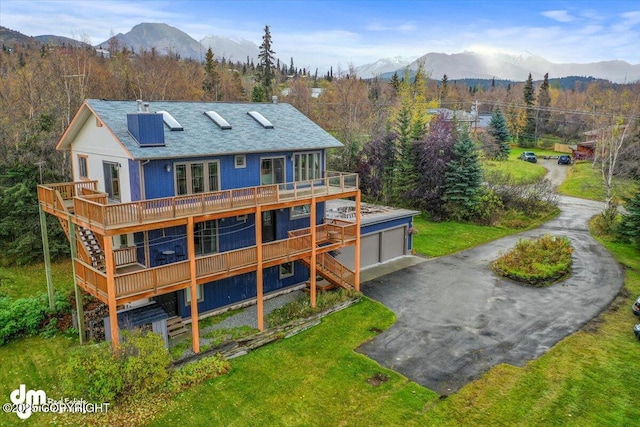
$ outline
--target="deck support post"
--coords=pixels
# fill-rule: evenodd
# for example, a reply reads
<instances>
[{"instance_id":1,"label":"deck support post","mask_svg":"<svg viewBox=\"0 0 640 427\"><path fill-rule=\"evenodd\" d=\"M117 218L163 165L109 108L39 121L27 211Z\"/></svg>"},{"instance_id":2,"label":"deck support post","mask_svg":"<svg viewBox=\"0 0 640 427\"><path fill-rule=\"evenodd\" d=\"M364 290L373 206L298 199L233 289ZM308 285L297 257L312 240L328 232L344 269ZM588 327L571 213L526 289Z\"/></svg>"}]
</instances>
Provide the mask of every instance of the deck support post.
<instances>
[{"instance_id":1,"label":"deck support post","mask_svg":"<svg viewBox=\"0 0 640 427\"><path fill-rule=\"evenodd\" d=\"M46 277L48 294L49 302L49 306L51 310L55 310L54 292L52 274L50 254L49 249L48 236L48 232L45 214L40 204L38 204L39 215L41 230L45 268Z\"/></svg>"},{"instance_id":2,"label":"deck support post","mask_svg":"<svg viewBox=\"0 0 640 427\"><path fill-rule=\"evenodd\" d=\"M187 248L190 270L190 285L191 303L192 349L195 354L200 353L199 326L198 301L197 296L196 266L194 232L194 217L189 215L187 225Z\"/></svg>"},{"instance_id":3,"label":"deck support post","mask_svg":"<svg viewBox=\"0 0 640 427\"><path fill-rule=\"evenodd\" d=\"M356 291L360 292L360 276L361 254L361 193L359 189L356 194L356 207L355 205L356 210L355 215L356 213L356 237L354 263L354 286Z\"/></svg>"},{"instance_id":4,"label":"deck support post","mask_svg":"<svg viewBox=\"0 0 640 427\"><path fill-rule=\"evenodd\" d=\"M114 274L115 270L115 265L113 256L112 239L110 236L104 236L104 247L107 287L108 305L110 326L112 345L115 350L119 349L120 339L117 312L116 294Z\"/></svg>"},{"instance_id":5,"label":"deck support post","mask_svg":"<svg viewBox=\"0 0 640 427\"><path fill-rule=\"evenodd\" d=\"M310 301L311 307L315 308L317 303L317 285L316 281L317 269L316 241L317 243L316 224L317 218L316 205L316 201L315 197L312 197L310 208L310 219L311 241L311 257L309 265L310 267Z\"/></svg>"},{"instance_id":6,"label":"deck support post","mask_svg":"<svg viewBox=\"0 0 640 427\"><path fill-rule=\"evenodd\" d=\"M77 282L75 267L75 260L77 257L77 244L75 224L71 221L71 215L68 215L68 226L70 245L72 264L72 273L74 285L76 309L78 326L79 340L81 345L85 343L85 331L86 331L84 319L83 300L81 290Z\"/></svg>"},{"instance_id":7,"label":"deck support post","mask_svg":"<svg viewBox=\"0 0 640 427\"><path fill-rule=\"evenodd\" d=\"M257 316L257 320L258 330L263 331L264 329L264 302L263 269L263 257L262 234L262 214L261 205L256 206L255 219L256 253L256 262L257 266L256 271L256 294Z\"/></svg>"}]
</instances>

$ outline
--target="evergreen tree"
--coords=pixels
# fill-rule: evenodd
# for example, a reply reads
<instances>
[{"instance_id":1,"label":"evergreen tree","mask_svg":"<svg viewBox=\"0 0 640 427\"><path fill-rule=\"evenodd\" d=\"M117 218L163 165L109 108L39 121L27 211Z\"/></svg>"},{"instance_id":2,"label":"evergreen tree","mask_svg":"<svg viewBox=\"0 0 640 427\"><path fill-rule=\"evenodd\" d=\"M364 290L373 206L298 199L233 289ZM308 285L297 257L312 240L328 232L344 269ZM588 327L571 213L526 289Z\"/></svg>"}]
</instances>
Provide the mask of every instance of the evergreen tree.
<instances>
[{"instance_id":1,"label":"evergreen tree","mask_svg":"<svg viewBox=\"0 0 640 427\"><path fill-rule=\"evenodd\" d=\"M511 137L510 136L505 117L504 116L499 108L495 109L492 115L487 131L494 139L498 146L498 150L495 159L503 161L508 159L510 152L510 146L509 142Z\"/></svg>"},{"instance_id":2,"label":"evergreen tree","mask_svg":"<svg viewBox=\"0 0 640 427\"><path fill-rule=\"evenodd\" d=\"M451 217L456 220L468 219L473 213L479 201L478 197L482 184L482 171L477 152L469 134L468 130L461 132L460 138L457 143L453 146L453 152L452 159L448 162L445 177L445 186L443 200L446 204L446 209Z\"/></svg>"},{"instance_id":3,"label":"evergreen tree","mask_svg":"<svg viewBox=\"0 0 640 427\"><path fill-rule=\"evenodd\" d=\"M520 145L524 147L531 147L535 145L536 122L534 106L535 99L532 76L529 74L523 90L523 95L526 107L526 117Z\"/></svg>"},{"instance_id":4,"label":"evergreen tree","mask_svg":"<svg viewBox=\"0 0 640 427\"><path fill-rule=\"evenodd\" d=\"M400 87L400 82L398 77L397 70L393 75L391 79L391 84L395 91L398 92Z\"/></svg>"},{"instance_id":5,"label":"evergreen tree","mask_svg":"<svg viewBox=\"0 0 640 427\"><path fill-rule=\"evenodd\" d=\"M264 93L264 100L269 99L272 93L272 85L275 78L274 67L275 52L273 51L271 46L272 42L269 26L266 24L264 31L263 42L260 46L258 56L259 60L258 71L258 81L261 85Z\"/></svg>"},{"instance_id":6,"label":"evergreen tree","mask_svg":"<svg viewBox=\"0 0 640 427\"><path fill-rule=\"evenodd\" d=\"M628 213L622 216L622 220L618 226L617 231L618 236L623 240L633 242L640 250L640 191L634 197L626 199L625 209Z\"/></svg>"},{"instance_id":7,"label":"evergreen tree","mask_svg":"<svg viewBox=\"0 0 640 427\"><path fill-rule=\"evenodd\" d=\"M549 87L548 72L544 76L543 82L540 87L537 100L538 100L538 104L539 110L537 113L537 118L538 122L536 127L537 133L536 137L546 132L547 131L550 115L549 107L551 103L549 91Z\"/></svg>"},{"instance_id":8,"label":"evergreen tree","mask_svg":"<svg viewBox=\"0 0 640 427\"><path fill-rule=\"evenodd\" d=\"M213 50L210 47L205 54L205 77L203 83L203 89L206 95L213 100L217 100L216 90L219 83L219 76L215 66Z\"/></svg>"},{"instance_id":9,"label":"evergreen tree","mask_svg":"<svg viewBox=\"0 0 640 427\"><path fill-rule=\"evenodd\" d=\"M265 94L264 89L261 85L254 85L251 95L251 101L254 102L265 102L266 98Z\"/></svg>"},{"instance_id":10,"label":"evergreen tree","mask_svg":"<svg viewBox=\"0 0 640 427\"><path fill-rule=\"evenodd\" d=\"M440 98L441 102L445 100L447 98L448 92L448 78L446 74L444 74L441 82L440 93Z\"/></svg>"}]
</instances>

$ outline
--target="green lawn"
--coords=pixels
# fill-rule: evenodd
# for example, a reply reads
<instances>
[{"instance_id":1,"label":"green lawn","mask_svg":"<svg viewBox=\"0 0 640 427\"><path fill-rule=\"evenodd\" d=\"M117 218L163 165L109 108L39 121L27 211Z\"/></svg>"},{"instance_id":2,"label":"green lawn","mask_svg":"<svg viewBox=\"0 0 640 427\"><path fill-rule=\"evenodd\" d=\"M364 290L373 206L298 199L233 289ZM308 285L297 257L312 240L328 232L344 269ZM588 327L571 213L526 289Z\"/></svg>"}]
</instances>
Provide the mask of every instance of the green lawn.
<instances>
[{"instance_id":1,"label":"green lawn","mask_svg":"<svg viewBox=\"0 0 640 427\"><path fill-rule=\"evenodd\" d=\"M455 253L508 235L516 233L523 230L517 230L499 227L489 227L465 223L449 222L434 223L428 221L421 216L414 217L414 228L418 231L413 237L413 247L418 254L434 257Z\"/></svg>"},{"instance_id":2,"label":"green lawn","mask_svg":"<svg viewBox=\"0 0 640 427\"><path fill-rule=\"evenodd\" d=\"M0 293L13 298L19 298L31 296L47 292L47 287L44 263L26 266L12 267L4 267L0 266ZM73 290L72 266L70 260L63 260L52 264L52 276L55 289L64 292L69 292Z\"/></svg>"},{"instance_id":3,"label":"green lawn","mask_svg":"<svg viewBox=\"0 0 640 427\"><path fill-rule=\"evenodd\" d=\"M592 162L578 162L571 166L568 172L566 180L558 188L558 192L563 194L581 198L600 201L604 201L605 197L604 185L599 170L593 168ZM614 180L613 192L617 201L621 203L624 197L630 197L638 191L638 184L630 180Z\"/></svg>"}]
</instances>

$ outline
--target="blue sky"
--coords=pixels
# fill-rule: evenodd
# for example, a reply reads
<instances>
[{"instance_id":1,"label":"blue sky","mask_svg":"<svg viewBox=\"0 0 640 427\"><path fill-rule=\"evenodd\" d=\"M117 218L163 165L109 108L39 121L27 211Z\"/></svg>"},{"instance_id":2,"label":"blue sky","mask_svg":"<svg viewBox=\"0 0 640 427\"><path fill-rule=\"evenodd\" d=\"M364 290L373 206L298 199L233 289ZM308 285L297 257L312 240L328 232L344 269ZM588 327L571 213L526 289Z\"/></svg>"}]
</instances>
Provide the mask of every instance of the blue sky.
<instances>
[{"instance_id":1,"label":"blue sky","mask_svg":"<svg viewBox=\"0 0 640 427\"><path fill-rule=\"evenodd\" d=\"M270 25L275 55L287 62L293 57L296 66L326 69L331 65L346 70L350 64L357 66L394 56L417 57L430 52L457 53L467 50L539 55L553 62L580 63L617 59L640 65L640 0L511 1L505 0L465 1L451 0L421 1L353 0L241 1L208 0L196 1L135 1L93 0L73 1L22 0L0 0L0 25L10 28L31 36L53 34L89 41L93 44L101 43L114 34L127 32L135 25L144 22L162 22L182 30L197 40L211 34L250 40L260 45L265 24Z\"/></svg>"}]
</instances>

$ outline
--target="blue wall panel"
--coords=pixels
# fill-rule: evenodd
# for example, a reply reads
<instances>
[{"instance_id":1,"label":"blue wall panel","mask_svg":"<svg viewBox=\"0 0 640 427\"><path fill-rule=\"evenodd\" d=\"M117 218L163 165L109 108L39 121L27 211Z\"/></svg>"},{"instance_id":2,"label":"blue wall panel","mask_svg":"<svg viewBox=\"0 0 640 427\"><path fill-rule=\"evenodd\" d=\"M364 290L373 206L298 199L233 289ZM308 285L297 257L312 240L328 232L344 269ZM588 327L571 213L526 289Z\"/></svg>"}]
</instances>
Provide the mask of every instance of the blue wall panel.
<instances>
[{"instance_id":1,"label":"blue wall panel","mask_svg":"<svg viewBox=\"0 0 640 427\"><path fill-rule=\"evenodd\" d=\"M150 199L174 196L174 170L171 164L171 172L166 172L166 165L172 163L167 160L154 160L143 165L145 196L146 199Z\"/></svg>"},{"instance_id":2,"label":"blue wall panel","mask_svg":"<svg viewBox=\"0 0 640 427\"><path fill-rule=\"evenodd\" d=\"M139 166L140 162L129 159L128 162L130 192L131 196L131 201L137 201L142 199L141 191L140 172Z\"/></svg>"}]
</instances>

